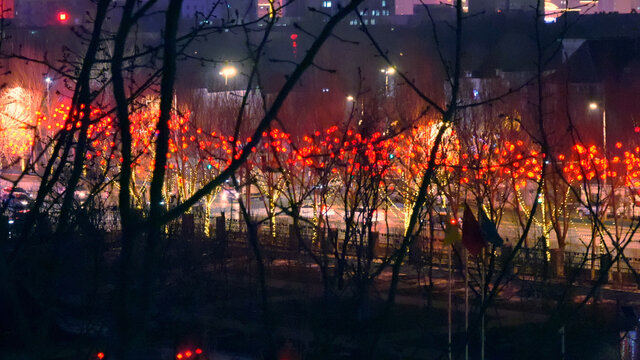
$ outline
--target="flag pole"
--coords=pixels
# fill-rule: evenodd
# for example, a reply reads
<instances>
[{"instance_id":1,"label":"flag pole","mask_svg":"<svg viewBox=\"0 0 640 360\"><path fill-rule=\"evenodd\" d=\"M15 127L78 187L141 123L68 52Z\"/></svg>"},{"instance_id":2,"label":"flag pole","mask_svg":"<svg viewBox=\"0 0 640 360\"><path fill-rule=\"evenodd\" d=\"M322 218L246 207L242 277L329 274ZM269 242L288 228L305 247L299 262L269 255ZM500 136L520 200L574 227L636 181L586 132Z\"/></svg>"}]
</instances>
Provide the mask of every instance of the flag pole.
<instances>
[{"instance_id":1,"label":"flag pole","mask_svg":"<svg viewBox=\"0 0 640 360\"><path fill-rule=\"evenodd\" d=\"M452 243L448 247L448 356L449 360L452 360L452 249Z\"/></svg>"},{"instance_id":2,"label":"flag pole","mask_svg":"<svg viewBox=\"0 0 640 360\"><path fill-rule=\"evenodd\" d=\"M469 360L469 344L468 337L469 315L469 280L468 257L468 251L464 248L464 255L465 259L464 268L465 273L464 275L465 297L465 335L467 339L465 343L465 360Z\"/></svg>"},{"instance_id":3,"label":"flag pole","mask_svg":"<svg viewBox=\"0 0 640 360\"><path fill-rule=\"evenodd\" d=\"M485 275L485 250L486 249L482 248L481 253L481 305L480 310L482 311L481 318L481 360L485 360L485 313L484 309L485 293L485 280L486 282Z\"/></svg>"}]
</instances>

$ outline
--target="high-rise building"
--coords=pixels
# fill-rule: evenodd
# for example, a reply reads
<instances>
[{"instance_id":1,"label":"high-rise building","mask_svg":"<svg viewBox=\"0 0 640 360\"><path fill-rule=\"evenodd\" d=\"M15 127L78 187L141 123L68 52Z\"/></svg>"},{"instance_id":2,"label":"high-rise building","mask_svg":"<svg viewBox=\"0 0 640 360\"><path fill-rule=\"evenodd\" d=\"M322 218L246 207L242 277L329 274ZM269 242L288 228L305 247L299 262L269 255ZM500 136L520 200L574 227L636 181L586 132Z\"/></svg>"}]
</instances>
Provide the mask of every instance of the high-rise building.
<instances>
[{"instance_id":1,"label":"high-rise building","mask_svg":"<svg viewBox=\"0 0 640 360\"><path fill-rule=\"evenodd\" d=\"M94 3L81 0L20 0L14 2L16 23L23 26L32 26L41 27L55 25L78 25L82 23L87 11L95 7ZM6 9L8 5L2 5ZM8 0L3 0L6 4Z\"/></svg>"},{"instance_id":2,"label":"high-rise building","mask_svg":"<svg viewBox=\"0 0 640 360\"><path fill-rule=\"evenodd\" d=\"M395 0L365 0L361 6L358 9L360 17L353 15L349 15L347 20L350 25L361 25L360 20L361 17L364 25L377 25L387 23L390 16L394 16L396 8L395 4Z\"/></svg>"},{"instance_id":3,"label":"high-rise building","mask_svg":"<svg viewBox=\"0 0 640 360\"><path fill-rule=\"evenodd\" d=\"M258 18L277 17L282 17L284 13L284 9L282 7L282 0L257 0L257 14Z\"/></svg>"},{"instance_id":4,"label":"high-rise building","mask_svg":"<svg viewBox=\"0 0 640 360\"><path fill-rule=\"evenodd\" d=\"M306 1L298 0L282 0L283 9L283 13L285 17L296 18L300 18L305 16L308 7Z\"/></svg>"},{"instance_id":5,"label":"high-rise building","mask_svg":"<svg viewBox=\"0 0 640 360\"><path fill-rule=\"evenodd\" d=\"M233 21L242 22L255 21L259 0L183 0L181 15L185 18L200 18L215 22L228 22Z\"/></svg>"}]
</instances>

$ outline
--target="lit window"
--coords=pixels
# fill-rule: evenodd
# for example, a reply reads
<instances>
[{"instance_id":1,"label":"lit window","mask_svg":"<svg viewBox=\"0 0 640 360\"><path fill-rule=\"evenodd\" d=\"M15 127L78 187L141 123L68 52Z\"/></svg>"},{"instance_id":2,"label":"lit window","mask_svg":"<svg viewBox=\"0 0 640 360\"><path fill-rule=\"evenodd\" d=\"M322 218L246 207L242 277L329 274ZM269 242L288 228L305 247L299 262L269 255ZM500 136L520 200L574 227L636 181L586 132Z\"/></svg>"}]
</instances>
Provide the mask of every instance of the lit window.
<instances>
[{"instance_id":1,"label":"lit window","mask_svg":"<svg viewBox=\"0 0 640 360\"><path fill-rule=\"evenodd\" d=\"M324 8L328 8L332 7L332 2L330 1L324 1L323 0L322 5Z\"/></svg>"},{"instance_id":2,"label":"lit window","mask_svg":"<svg viewBox=\"0 0 640 360\"><path fill-rule=\"evenodd\" d=\"M375 25L376 21L375 19L371 19L370 23L371 25Z\"/></svg>"},{"instance_id":3,"label":"lit window","mask_svg":"<svg viewBox=\"0 0 640 360\"><path fill-rule=\"evenodd\" d=\"M384 0L382 0L381 5L382 7L386 7L386 1Z\"/></svg>"}]
</instances>

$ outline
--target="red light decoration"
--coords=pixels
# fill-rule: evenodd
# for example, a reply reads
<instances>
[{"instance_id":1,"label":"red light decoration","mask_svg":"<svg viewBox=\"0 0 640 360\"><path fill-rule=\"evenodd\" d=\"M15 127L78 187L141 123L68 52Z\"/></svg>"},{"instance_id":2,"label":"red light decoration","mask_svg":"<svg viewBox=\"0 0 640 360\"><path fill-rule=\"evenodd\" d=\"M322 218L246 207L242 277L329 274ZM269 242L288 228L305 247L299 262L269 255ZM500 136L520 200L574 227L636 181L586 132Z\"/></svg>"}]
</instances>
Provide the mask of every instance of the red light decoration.
<instances>
[{"instance_id":1,"label":"red light decoration","mask_svg":"<svg viewBox=\"0 0 640 360\"><path fill-rule=\"evenodd\" d=\"M296 40L298 37L299 36L295 33L293 33L292 35L291 33L290 39L292 40Z\"/></svg>"},{"instance_id":2,"label":"red light decoration","mask_svg":"<svg viewBox=\"0 0 640 360\"><path fill-rule=\"evenodd\" d=\"M64 11L59 11L57 15L57 20L61 23L65 23L68 21L69 17L68 13Z\"/></svg>"},{"instance_id":3,"label":"red light decoration","mask_svg":"<svg viewBox=\"0 0 640 360\"><path fill-rule=\"evenodd\" d=\"M178 353L176 356L177 359L182 359L183 358L183 354L182 353Z\"/></svg>"},{"instance_id":4,"label":"red light decoration","mask_svg":"<svg viewBox=\"0 0 640 360\"><path fill-rule=\"evenodd\" d=\"M202 349L198 348L195 350L196 355L197 354L201 354L203 353Z\"/></svg>"},{"instance_id":5,"label":"red light decoration","mask_svg":"<svg viewBox=\"0 0 640 360\"><path fill-rule=\"evenodd\" d=\"M96 353L98 354L96 355L98 359L103 359L105 356L106 355L102 352L98 352L100 353Z\"/></svg>"}]
</instances>

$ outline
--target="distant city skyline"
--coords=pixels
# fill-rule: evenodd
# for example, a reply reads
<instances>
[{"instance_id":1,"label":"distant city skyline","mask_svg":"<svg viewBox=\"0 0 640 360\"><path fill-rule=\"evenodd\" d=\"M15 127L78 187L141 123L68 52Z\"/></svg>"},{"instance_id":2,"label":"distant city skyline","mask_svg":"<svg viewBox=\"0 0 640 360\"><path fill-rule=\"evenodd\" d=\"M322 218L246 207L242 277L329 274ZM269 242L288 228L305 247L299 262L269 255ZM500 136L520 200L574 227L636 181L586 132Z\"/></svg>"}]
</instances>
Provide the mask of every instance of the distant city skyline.
<instances>
[{"instance_id":1,"label":"distant city skyline","mask_svg":"<svg viewBox=\"0 0 640 360\"><path fill-rule=\"evenodd\" d=\"M629 13L633 9L636 11L640 11L640 0L600 0L595 2L596 4L592 5L588 2L576 0L569 0L569 7L574 8L583 8L586 13L608 12ZM402 0L396 0L396 15L414 15L414 6L422 4L422 3L430 5L434 4L451 3L447 1L431 0ZM567 0L547 0L546 3L552 3L559 8L563 8L567 6Z\"/></svg>"},{"instance_id":2,"label":"distant city skyline","mask_svg":"<svg viewBox=\"0 0 640 360\"><path fill-rule=\"evenodd\" d=\"M15 19L16 23L24 26L79 25L83 22L90 2L83 0L3 0L1 17ZM423 3L438 8L431 10L436 18L448 12L446 7L437 5L450 3L454 0L366 0L358 9L364 10L362 14L364 25L403 24L408 23L407 17L418 14L414 11ZM219 0L184 0L182 11L182 18L204 17L211 13L212 19L222 19L238 17L238 21L247 22L269 14L271 5L268 0L229 0L217 5L212 13L211 8ZM550 22L567 7L585 14L606 13L621 13L640 12L640 0L601 0L594 2L582 0L546 0L545 11L549 14L548 18ZM274 8L285 7L275 13L276 16L294 19L308 15L307 8L313 7L327 13L333 13L348 0L274 0ZM535 5L536 0L463 0L463 8L474 14L483 13L487 14L507 11L526 11ZM344 20L350 25L359 26L359 19L353 13ZM161 4L167 0L160 0Z\"/></svg>"}]
</instances>

